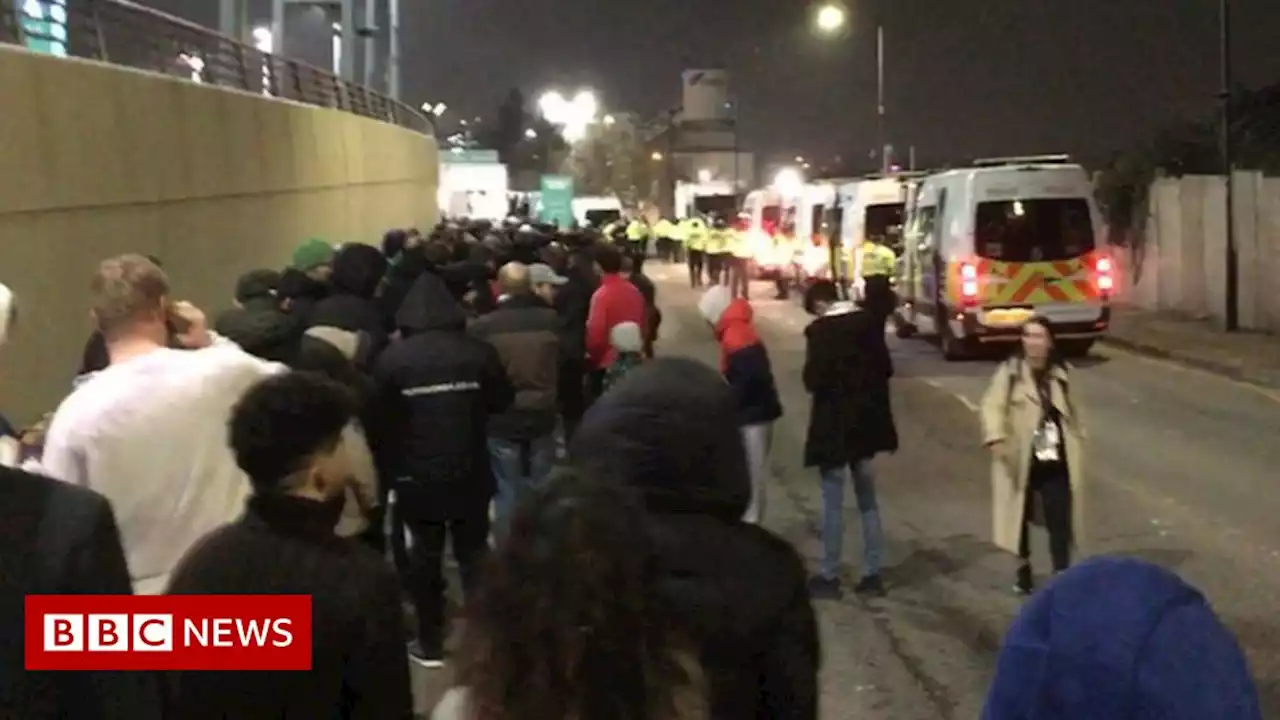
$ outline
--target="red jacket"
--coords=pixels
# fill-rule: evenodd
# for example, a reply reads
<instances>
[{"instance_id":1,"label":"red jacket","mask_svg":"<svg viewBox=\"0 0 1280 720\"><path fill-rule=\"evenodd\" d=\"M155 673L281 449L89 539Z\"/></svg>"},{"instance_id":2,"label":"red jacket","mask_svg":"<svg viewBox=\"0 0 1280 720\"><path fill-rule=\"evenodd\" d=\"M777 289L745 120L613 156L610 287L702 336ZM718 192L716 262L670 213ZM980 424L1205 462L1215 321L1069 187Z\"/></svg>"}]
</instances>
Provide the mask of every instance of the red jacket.
<instances>
[{"instance_id":1,"label":"red jacket","mask_svg":"<svg viewBox=\"0 0 1280 720\"><path fill-rule=\"evenodd\" d=\"M586 346L588 362L594 369L606 369L617 356L610 343L610 333L617 324L625 322L635 322L644 333L646 326L645 300L639 290L624 276L617 274L606 274L601 279L600 285L592 296L586 328Z\"/></svg>"}]
</instances>

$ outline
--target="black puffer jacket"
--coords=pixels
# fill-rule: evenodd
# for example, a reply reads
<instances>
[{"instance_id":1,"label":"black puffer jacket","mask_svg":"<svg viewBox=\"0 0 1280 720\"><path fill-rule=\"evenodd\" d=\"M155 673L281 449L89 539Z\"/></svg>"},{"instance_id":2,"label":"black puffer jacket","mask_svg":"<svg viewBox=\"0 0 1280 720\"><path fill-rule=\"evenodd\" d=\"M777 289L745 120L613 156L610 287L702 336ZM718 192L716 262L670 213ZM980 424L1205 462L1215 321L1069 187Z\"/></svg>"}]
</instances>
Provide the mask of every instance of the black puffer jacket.
<instances>
[{"instance_id":1,"label":"black puffer jacket","mask_svg":"<svg viewBox=\"0 0 1280 720\"><path fill-rule=\"evenodd\" d=\"M660 359L634 370L590 409L573 440L572 456L577 464L601 476L619 479L642 491L651 514L650 527L661 576L659 590L676 611L676 623L700 648L700 658L710 684L711 716L714 720L813 719L817 717L818 638L815 615L808 597L804 564L790 545L763 528L739 521L750 499L748 472L731 393L717 371L688 359Z\"/></svg>"},{"instance_id":2,"label":"black puffer jacket","mask_svg":"<svg viewBox=\"0 0 1280 720\"><path fill-rule=\"evenodd\" d=\"M382 477L404 481L405 500L442 519L456 518L488 503L495 489L487 451L487 428L490 416L505 410L513 401L513 391L494 346L466 335L466 316L437 275L425 272L418 278L398 314L398 327L405 337L387 349L375 363L376 405L384 416L372 441Z\"/></svg>"},{"instance_id":3,"label":"black puffer jacket","mask_svg":"<svg viewBox=\"0 0 1280 720\"><path fill-rule=\"evenodd\" d=\"M386 319L375 296L387 270L387 260L378 248L357 243L342 246L334 257L330 295L316 304L308 320L308 327L329 326L366 334L370 343L370 357L376 357L387 345L389 337Z\"/></svg>"},{"instance_id":4,"label":"black puffer jacket","mask_svg":"<svg viewBox=\"0 0 1280 720\"><path fill-rule=\"evenodd\" d=\"M246 352L266 360L289 363L296 352L302 333L302 326L298 317L280 310L278 302L273 296L246 300L240 307L227 310L218 317L215 326L216 332L239 345Z\"/></svg>"},{"instance_id":5,"label":"black puffer jacket","mask_svg":"<svg viewBox=\"0 0 1280 720\"><path fill-rule=\"evenodd\" d=\"M317 304L329 295L329 285L310 277L300 270L290 268L282 271L276 292L282 303L304 328L309 326L309 319Z\"/></svg>"}]
</instances>

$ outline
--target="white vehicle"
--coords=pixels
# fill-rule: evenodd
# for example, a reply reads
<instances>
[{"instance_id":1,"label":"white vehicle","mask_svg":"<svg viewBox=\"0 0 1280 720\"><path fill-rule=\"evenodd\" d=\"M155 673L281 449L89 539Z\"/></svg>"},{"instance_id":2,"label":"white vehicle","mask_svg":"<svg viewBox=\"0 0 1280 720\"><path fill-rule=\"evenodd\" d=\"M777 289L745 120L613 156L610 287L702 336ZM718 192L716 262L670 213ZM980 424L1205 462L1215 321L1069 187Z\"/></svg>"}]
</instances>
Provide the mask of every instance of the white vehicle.
<instances>
[{"instance_id":1,"label":"white vehicle","mask_svg":"<svg viewBox=\"0 0 1280 720\"><path fill-rule=\"evenodd\" d=\"M721 216L728 220L732 219L738 208L738 195L732 182L694 182L680 181L675 184L674 194L676 219L680 220L696 216L705 216L713 213Z\"/></svg>"},{"instance_id":2,"label":"white vehicle","mask_svg":"<svg viewBox=\"0 0 1280 720\"><path fill-rule=\"evenodd\" d=\"M830 246L831 214L836 203L838 181L824 180L805 184L795 215L795 236L799 243L795 258L805 278L810 279L827 276L830 266Z\"/></svg>"},{"instance_id":3,"label":"white vehicle","mask_svg":"<svg viewBox=\"0 0 1280 720\"><path fill-rule=\"evenodd\" d=\"M619 219L623 213L623 204L617 196L589 196L575 197L571 202L571 206L574 217L580 227L590 226L600 228L611 222Z\"/></svg>"},{"instance_id":4,"label":"white vehicle","mask_svg":"<svg viewBox=\"0 0 1280 720\"><path fill-rule=\"evenodd\" d=\"M909 207L898 287L902 302L896 321L899 336L907 336L918 331L938 335L946 358L961 358L982 344L1018 342L1021 324L1032 316L1044 317L1054 330L1062 350L1069 355L1083 355L1108 328L1115 273L1087 172L1065 155L978 160L970 167L932 174L919 182Z\"/></svg>"},{"instance_id":5,"label":"white vehicle","mask_svg":"<svg viewBox=\"0 0 1280 720\"><path fill-rule=\"evenodd\" d=\"M839 234L843 260L845 264L843 275L851 281L856 291L860 294L862 285L861 246L869 239L875 238L900 254L902 229L909 183L913 174L898 174L889 176L874 176L842 184L837 189L839 212Z\"/></svg>"}]
</instances>

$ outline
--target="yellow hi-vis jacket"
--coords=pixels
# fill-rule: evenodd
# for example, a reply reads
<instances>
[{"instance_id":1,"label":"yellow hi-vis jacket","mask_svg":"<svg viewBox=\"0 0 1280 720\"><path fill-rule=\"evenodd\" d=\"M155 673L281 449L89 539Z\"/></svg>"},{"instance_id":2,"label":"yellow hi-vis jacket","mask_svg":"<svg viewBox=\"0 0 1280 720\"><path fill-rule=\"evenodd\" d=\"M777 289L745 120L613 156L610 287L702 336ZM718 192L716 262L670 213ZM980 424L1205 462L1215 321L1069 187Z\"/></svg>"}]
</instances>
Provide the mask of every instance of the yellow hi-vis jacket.
<instances>
[{"instance_id":1,"label":"yellow hi-vis jacket","mask_svg":"<svg viewBox=\"0 0 1280 720\"><path fill-rule=\"evenodd\" d=\"M725 254L729 252L732 230L713 228L707 234L706 246L705 251L710 255Z\"/></svg>"},{"instance_id":2,"label":"yellow hi-vis jacket","mask_svg":"<svg viewBox=\"0 0 1280 720\"><path fill-rule=\"evenodd\" d=\"M649 228L647 224L640 220L633 220L627 225L626 232L627 240L632 242L641 241L647 238L649 234Z\"/></svg>"},{"instance_id":3,"label":"yellow hi-vis jacket","mask_svg":"<svg viewBox=\"0 0 1280 720\"><path fill-rule=\"evenodd\" d=\"M688 250L695 251L701 251L705 250L707 241L708 230L704 222L698 218L687 218L680 223L680 234L683 238Z\"/></svg>"},{"instance_id":4,"label":"yellow hi-vis jacket","mask_svg":"<svg viewBox=\"0 0 1280 720\"><path fill-rule=\"evenodd\" d=\"M745 259L752 259L755 255L755 249L753 239L755 236L750 231L738 230L729 230L731 237L730 251L736 258Z\"/></svg>"},{"instance_id":5,"label":"yellow hi-vis jacket","mask_svg":"<svg viewBox=\"0 0 1280 720\"><path fill-rule=\"evenodd\" d=\"M892 277L896 270L896 256L893 251L882 245L868 241L859 246L861 274L864 278L876 276Z\"/></svg>"},{"instance_id":6,"label":"yellow hi-vis jacket","mask_svg":"<svg viewBox=\"0 0 1280 720\"><path fill-rule=\"evenodd\" d=\"M676 225L664 218L658 221L653 227L653 235L658 238L675 239L678 232Z\"/></svg>"}]
</instances>

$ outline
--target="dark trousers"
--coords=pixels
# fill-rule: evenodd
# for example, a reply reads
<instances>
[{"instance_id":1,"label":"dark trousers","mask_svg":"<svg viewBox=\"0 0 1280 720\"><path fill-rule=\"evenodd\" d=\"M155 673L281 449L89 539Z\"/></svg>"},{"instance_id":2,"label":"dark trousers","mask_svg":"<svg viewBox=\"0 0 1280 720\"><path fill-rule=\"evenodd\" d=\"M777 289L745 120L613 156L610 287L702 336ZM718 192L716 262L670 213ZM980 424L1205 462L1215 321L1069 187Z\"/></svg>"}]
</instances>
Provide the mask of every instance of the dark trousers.
<instances>
[{"instance_id":1,"label":"dark trousers","mask_svg":"<svg viewBox=\"0 0 1280 720\"><path fill-rule=\"evenodd\" d=\"M1066 465L1061 463L1051 464L1033 463L1029 477L1023 523L1019 546L1020 556L1025 562L1030 560L1030 549L1028 523L1035 515L1035 500L1039 500L1046 529L1049 536L1050 555L1054 572L1060 572L1069 568L1073 539L1072 494Z\"/></svg>"},{"instance_id":2,"label":"dark trousers","mask_svg":"<svg viewBox=\"0 0 1280 720\"><path fill-rule=\"evenodd\" d=\"M587 408L593 403L604 393L604 379L606 371L603 369L591 369L586 373L585 391Z\"/></svg>"},{"instance_id":3,"label":"dark trousers","mask_svg":"<svg viewBox=\"0 0 1280 720\"><path fill-rule=\"evenodd\" d=\"M691 250L688 251L688 266L689 270L691 287L697 288L702 286L703 280L704 265L706 258L705 252L701 250Z\"/></svg>"},{"instance_id":4,"label":"dark trousers","mask_svg":"<svg viewBox=\"0 0 1280 720\"><path fill-rule=\"evenodd\" d=\"M673 262L679 263L684 261L684 246L682 242L672 240L669 249L669 259Z\"/></svg>"},{"instance_id":5,"label":"dark trousers","mask_svg":"<svg viewBox=\"0 0 1280 720\"><path fill-rule=\"evenodd\" d=\"M584 360L570 360L562 363L559 370L558 389L558 400L566 445L571 440L579 425L587 404L584 384L586 369Z\"/></svg>"},{"instance_id":6,"label":"dark trousers","mask_svg":"<svg viewBox=\"0 0 1280 720\"><path fill-rule=\"evenodd\" d=\"M460 568L464 598L469 598L475 589L481 567L489 549L488 540L490 525L487 503L476 502L456 518L441 518L428 507L421 507L413 502L413 492L397 491L399 513L404 524L412 535L412 546L408 551L408 564L405 583L416 609L418 624L417 637L425 653L432 658L442 658L447 631L445 617L447 584L444 577L444 551L447 537L451 542L453 554Z\"/></svg>"},{"instance_id":7,"label":"dark trousers","mask_svg":"<svg viewBox=\"0 0 1280 720\"><path fill-rule=\"evenodd\" d=\"M733 296L745 299L749 296L750 273L752 261L748 258L728 256L728 265L729 287Z\"/></svg>"},{"instance_id":8,"label":"dark trousers","mask_svg":"<svg viewBox=\"0 0 1280 720\"><path fill-rule=\"evenodd\" d=\"M735 259L729 252L712 254L709 264L714 264L714 270L712 270L712 280L713 284L729 284L730 280L730 272Z\"/></svg>"}]
</instances>

